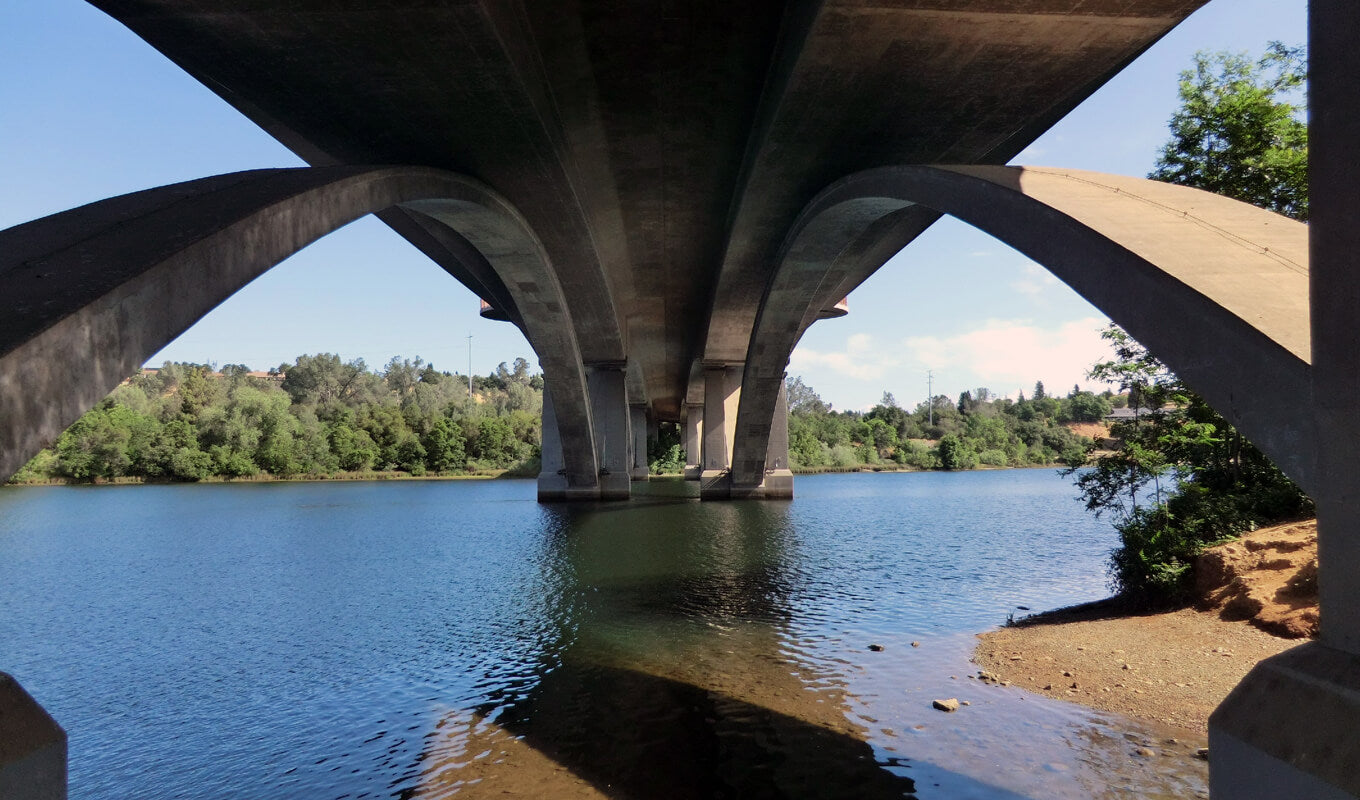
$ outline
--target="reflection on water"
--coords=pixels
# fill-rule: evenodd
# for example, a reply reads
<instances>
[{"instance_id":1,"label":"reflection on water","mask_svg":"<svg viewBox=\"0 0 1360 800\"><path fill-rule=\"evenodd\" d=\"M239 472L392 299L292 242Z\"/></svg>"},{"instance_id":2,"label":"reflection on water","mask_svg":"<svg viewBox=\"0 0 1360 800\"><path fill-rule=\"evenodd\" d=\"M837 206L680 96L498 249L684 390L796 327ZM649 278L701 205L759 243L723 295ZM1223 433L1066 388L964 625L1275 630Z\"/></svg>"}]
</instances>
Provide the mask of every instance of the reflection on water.
<instances>
[{"instance_id":1,"label":"reflection on water","mask_svg":"<svg viewBox=\"0 0 1360 800\"><path fill-rule=\"evenodd\" d=\"M1049 471L948 475L854 475L800 479L795 502L698 503L683 482L655 482L633 503L538 506L530 483L434 483L5 490L0 500L0 664L14 672L72 733L72 796L300 797L943 798L1187 797L1204 791L1203 764L1188 757L1198 741L968 678L972 634L1002 620L1016 604L1045 607L1099 596L1110 532L1085 517L1067 485ZM960 697L971 704L950 715L930 708L935 697ZM1170 753L1150 761L1132 752L1145 743Z\"/></svg>"}]
</instances>

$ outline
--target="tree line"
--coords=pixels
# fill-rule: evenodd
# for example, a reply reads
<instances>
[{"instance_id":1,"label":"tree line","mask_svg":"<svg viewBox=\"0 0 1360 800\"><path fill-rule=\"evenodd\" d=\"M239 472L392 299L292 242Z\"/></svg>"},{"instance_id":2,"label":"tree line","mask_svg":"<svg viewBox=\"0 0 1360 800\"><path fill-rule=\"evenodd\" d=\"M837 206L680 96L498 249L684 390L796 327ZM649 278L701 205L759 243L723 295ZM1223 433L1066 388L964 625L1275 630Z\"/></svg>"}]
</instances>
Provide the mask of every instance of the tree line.
<instances>
[{"instance_id":1,"label":"tree line","mask_svg":"<svg viewBox=\"0 0 1360 800\"><path fill-rule=\"evenodd\" d=\"M881 402L866 413L835 411L798 377L786 381L789 410L790 460L795 468L846 468L883 466L920 469L967 470L981 466L1012 467L1083 463L1094 441L1074 432L1067 424L1102 421L1123 398L1112 393L1097 394L1074 387L1064 398L1049 395L1040 380L1028 399L1022 392L1017 400L995 396L986 387L963 392L956 401L942 393L908 411L899 405L891 393L885 393Z\"/></svg>"},{"instance_id":2,"label":"tree line","mask_svg":"<svg viewBox=\"0 0 1360 800\"><path fill-rule=\"evenodd\" d=\"M523 358L484 377L473 376L471 397L467 377L437 370L420 359L392 358L381 371L370 370L361 359L345 361L335 354L304 355L262 376L241 365L226 365L220 372L205 364L172 363L132 376L14 475L14 482L59 478L88 481L128 477L172 481L400 470L415 475L510 469L536 475L541 436L542 380Z\"/></svg>"}]
</instances>

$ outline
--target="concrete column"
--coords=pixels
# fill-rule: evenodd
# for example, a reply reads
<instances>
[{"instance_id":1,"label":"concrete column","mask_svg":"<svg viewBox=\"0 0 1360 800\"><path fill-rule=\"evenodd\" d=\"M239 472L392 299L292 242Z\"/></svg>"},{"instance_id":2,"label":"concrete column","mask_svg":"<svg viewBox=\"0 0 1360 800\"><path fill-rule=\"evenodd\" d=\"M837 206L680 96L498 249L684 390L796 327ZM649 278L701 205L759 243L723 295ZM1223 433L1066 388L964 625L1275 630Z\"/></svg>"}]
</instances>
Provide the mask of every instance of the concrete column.
<instances>
[{"instance_id":1,"label":"concrete column","mask_svg":"<svg viewBox=\"0 0 1360 800\"><path fill-rule=\"evenodd\" d=\"M629 411L626 398L624 362L587 365L587 387L590 398L597 458L600 466L599 495L601 499L628 499L630 495L630 450Z\"/></svg>"},{"instance_id":2,"label":"concrete column","mask_svg":"<svg viewBox=\"0 0 1360 800\"><path fill-rule=\"evenodd\" d=\"M781 381L775 412L771 423L770 436L766 459L766 475L763 487L763 496L767 498L791 499L793 495L793 477L789 463L789 438L787 400L785 383Z\"/></svg>"},{"instance_id":3,"label":"concrete column","mask_svg":"<svg viewBox=\"0 0 1360 800\"><path fill-rule=\"evenodd\" d=\"M10 675L0 672L0 798L24 798L28 800L64 800L67 796L67 740L65 732L53 719Z\"/></svg>"},{"instance_id":4,"label":"concrete column","mask_svg":"<svg viewBox=\"0 0 1360 800\"><path fill-rule=\"evenodd\" d=\"M1360 270L1360 130L1360 105L1353 82L1360 73L1360 7L1351 0L1316 0L1310 3L1310 197L1310 300L1312 324L1312 369L1317 436L1317 501L1320 533L1319 583L1324 613L1321 638L1328 645L1360 655L1360 470L1356 469L1360 448Z\"/></svg>"},{"instance_id":5,"label":"concrete column","mask_svg":"<svg viewBox=\"0 0 1360 800\"><path fill-rule=\"evenodd\" d=\"M1360 72L1360 6L1352 0L1311 0L1310 5L1310 291L1316 475L1313 497L1317 504L1319 529L1319 581L1322 629L1320 639L1259 663L1210 717L1210 791L1215 798L1309 798L1325 800L1360 797L1360 589L1360 378L1360 226L1360 112L1353 81Z\"/></svg>"},{"instance_id":6,"label":"concrete column","mask_svg":"<svg viewBox=\"0 0 1360 800\"><path fill-rule=\"evenodd\" d=\"M730 493L731 498L788 499L793 498L793 474L789 468L788 451L789 442L786 388L781 377L772 419L770 423L763 469L758 483L749 486L732 483Z\"/></svg>"},{"instance_id":7,"label":"concrete column","mask_svg":"<svg viewBox=\"0 0 1360 800\"><path fill-rule=\"evenodd\" d=\"M648 431L647 408L644 404L633 404L629 406L631 437L631 462L630 475L632 481L645 481L649 479L648 458Z\"/></svg>"},{"instance_id":8,"label":"concrete column","mask_svg":"<svg viewBox=\"0 0 1360 800\"><path fill-rule=\"evenodd\" d=\"M700 477L702 499L727 499L730 495L730 460L735 434L736 415L740 394L741 366L705 365L704 371L705 385L703 448L703 467Z\"/></svg>"},{"instance_id":9,"label":"concrete column","mask_svg":"<svg viewBox=\"0 0 1360 800\"><path fill-rule=\"evenodd\" d=\"M541 468L538 478L538 498L540 502L566 499L568 486L562 449L562 444L556 414L552 401L550 388L545 386L543 394L542 423Z\"/></svg>"},{"instance_id":10,"label":"concrete column","mask_svg":"<svg viewBox=\"0 0 1360 800\"><path fill-rule=\"evenodd\" d=\"M702 470L703 404L685 404L685 428L684 445L686 453L686 463L684 469L684 476L686 480L699 480Z\"/></svg>"}]
</instances>

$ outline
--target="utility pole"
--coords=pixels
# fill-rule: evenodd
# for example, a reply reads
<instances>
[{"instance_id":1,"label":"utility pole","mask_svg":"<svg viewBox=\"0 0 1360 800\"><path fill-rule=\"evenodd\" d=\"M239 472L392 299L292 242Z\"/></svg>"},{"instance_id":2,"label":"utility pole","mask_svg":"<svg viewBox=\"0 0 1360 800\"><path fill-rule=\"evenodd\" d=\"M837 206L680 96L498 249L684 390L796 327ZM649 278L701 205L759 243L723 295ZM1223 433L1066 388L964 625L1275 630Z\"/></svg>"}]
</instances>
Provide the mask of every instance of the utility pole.
<instances>
[{"instance_id":1,"label":"utility pole","mask_svg":"<svg viewBox=\"0 0 1360 800\"><path fill-rule=\"evenodd\" d=\"M927 399L928 411L928 425L933 425L933 371L928 370L928 395Z\"/></svg>"},{"instance_id":2,"label":"utility pole","mask_svg":"<svg viewBox=\"0 0 1360 800\"><path fill-rule=\"evenodd\" d=\"M473 336L470 332L467 337L468 343L468 397L470 401L472 399L473 391L472 364L472 342Z\"/></svg>"}]
</instances>

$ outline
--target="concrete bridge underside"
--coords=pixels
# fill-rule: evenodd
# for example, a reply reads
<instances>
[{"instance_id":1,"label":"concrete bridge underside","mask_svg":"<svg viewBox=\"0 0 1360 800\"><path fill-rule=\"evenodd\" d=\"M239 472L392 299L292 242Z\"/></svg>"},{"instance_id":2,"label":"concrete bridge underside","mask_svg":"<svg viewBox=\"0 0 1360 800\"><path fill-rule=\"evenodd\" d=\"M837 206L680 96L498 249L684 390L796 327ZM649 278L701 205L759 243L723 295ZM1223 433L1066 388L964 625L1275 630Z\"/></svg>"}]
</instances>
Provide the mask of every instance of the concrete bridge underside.
<instances>
[{"instance_id":1,"label":"concrete bridge underside","mask_svg":"<svg viewBox=\"0 0 1360 800\"><path fill-rule=\"evenodd\" d=\"M707 498L792 496L782 382L790 353L809 325L944 213L963 219L1029 254L1147 344L1309 490L1319 505L1323 638L1257 668L1214 718L1212 778L1216 797L1360 797L1360 474L1351 463L1360 445L1360 271L1352 268L1360 237L1350 220L1360 215L1360 118L1348 78L1360 70L1360 11L1343 0L1312 3L1312 228L1225 199L1133 178L1000 166L1204 1L1134 0L1104 6L1071 0L873 3L865 1L612 4L582 0L511 5L477 0L366 6L320 0L296 8L234 0L92 0L314 166L212 177L98 202L0 233L0 473L7 475L179 332L286 255L358 217L373 212L524 332L546 375L542 499L627 498L646 445L646 430L661 420L685 424L688 470ZM64 794L64 745L0 728L0 788L17 775L50 775L51 797ZM11 681L0 700L32 704ZM16 760L10 741L43 742Z\"/></svg>"}]
</instances>

